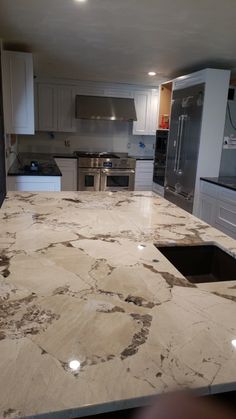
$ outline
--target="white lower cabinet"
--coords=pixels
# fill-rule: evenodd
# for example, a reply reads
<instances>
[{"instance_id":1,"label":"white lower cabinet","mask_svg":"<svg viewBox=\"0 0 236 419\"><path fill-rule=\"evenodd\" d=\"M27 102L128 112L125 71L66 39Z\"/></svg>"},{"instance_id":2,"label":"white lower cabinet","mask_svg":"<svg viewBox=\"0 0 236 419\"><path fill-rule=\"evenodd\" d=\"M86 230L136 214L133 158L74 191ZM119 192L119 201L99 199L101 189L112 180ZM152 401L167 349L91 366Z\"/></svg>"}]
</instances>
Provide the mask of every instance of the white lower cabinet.
<instances>
[{"instance_id":1,"label":"white lower cabinet","mask_svg":"<svg viewBox=\"0 0 236 419\"><path fill-rule=\"evenodd\" d=\"M203 181L201 181L199 206L198 215L202 220L215 227L226 234L236 239L236 191L230 190L226 188Z\"/></svg>"},{"instance_id":2,"label":"white lower cabinet","mask_svg":"<svg viewBox=\"0 0 236 419\"><path fill-rule=\"evenodd\" d=\"M216 199L204 194L200 194L199 209L199 217L204 221L211 225L214 225L215 221L215 211Z\"/></svg>"},{"instance_id":3,"label":"white lower cabinet","mask_svg":"<svg viewBox=\"0 0 236 419\"><path fill-rule=\"evenodd\" d=\"M135 184L135 190L150 191L152 191L153 183L153 167L154 161L152 160L137 160L136 163Z\"/></svg>"},{"instance_id":4,"label":"white lower cabinet","mask_svg":"<svg viewBox=\"0 0 236 419\"><path fill-rule=\"evenodd\" d=\"M61 191L61 176L7 176L7 190L10 191L34 192L43 192L52 191L54 192Z\"/></svg>"},{"instance_id":5,"label":"white lower cabinet","mask_svg":"<svg viewBox=\"0 0 236 419\"><path fill-rule=\"evenodd\" d=\"M55 158L56 163L58 166L62 174L61 185L61 190L64 191L77 191L77 159L67 158Z\"/></svg>"},{"instance_id":6,"label":"white lower cabinet","mask_svg":"<svg viewBox=\"0 0 236 419\"><path fill-rule=\"evenodd\" d=\"M219 229L223 231L229 231L232 233L232 237L236 238L236 202L233 204L226 202L220 201L219 199L216 204L216 217L215 222Z\"/></svg>"}]
</instances>

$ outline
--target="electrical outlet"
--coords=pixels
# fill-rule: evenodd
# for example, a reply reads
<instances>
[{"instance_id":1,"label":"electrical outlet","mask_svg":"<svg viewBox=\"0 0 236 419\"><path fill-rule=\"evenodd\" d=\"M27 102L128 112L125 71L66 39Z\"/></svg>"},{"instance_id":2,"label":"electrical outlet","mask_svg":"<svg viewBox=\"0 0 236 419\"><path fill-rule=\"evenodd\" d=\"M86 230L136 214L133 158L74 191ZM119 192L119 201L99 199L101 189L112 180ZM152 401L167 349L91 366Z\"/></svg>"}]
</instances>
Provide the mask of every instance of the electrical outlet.
<instances>
[{"instance_id":1,"label":"electrical outlet","mask_svg":"<svg viewBox=\"0 0 236 419\"><path fill-rule=\"evenodd\" d=\"M71 140L66 140L65 139L64 144L66 148L70 148L70 144L71 146L70 141Z\"/></svg>"}]
</instances>

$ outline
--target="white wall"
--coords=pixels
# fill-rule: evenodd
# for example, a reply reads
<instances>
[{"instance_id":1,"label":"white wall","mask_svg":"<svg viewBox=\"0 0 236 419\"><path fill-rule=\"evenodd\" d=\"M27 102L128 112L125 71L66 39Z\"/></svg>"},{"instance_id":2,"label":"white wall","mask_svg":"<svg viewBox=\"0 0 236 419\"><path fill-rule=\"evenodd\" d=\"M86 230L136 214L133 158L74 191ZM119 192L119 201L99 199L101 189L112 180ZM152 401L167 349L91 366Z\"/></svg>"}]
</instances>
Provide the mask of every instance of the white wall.
<instances>
[{"instance_id":1,"label":"white wall","mask_svg":"<svg viewBox=\"0 0 236 419\"><path fill-rule=\"evenodd\" d=\"M45 132L38 132L32 136L18 136L18 152L36 152L45 153L66 152L70 153L76 150L93 151L108 151L128 153L131 155L152 156L154 152L155 136L132 136L132 123L116 121L79 121L78 133L54 133L55 138L51 138L49 134ZM65 146L65 140L69 140L70 144L69 148ZM144 148L139 146L141 141L145 146Z\"/></svg>"},{"instance_id":2,"label":"white wall","mask_svg":"<svg viewBox=\"0 0 236 419\"><path fill-rule=\"evenodd\" d=\"M236 149L223 149L222 152L221 161L220 172L220 176L236 176ZM228 136L227 137L231 136L236 137L236 131L232 126L230 122L228 110L227 109L226 115L225 128L224 133L224 137ZM228 103L230 107L231 116L233 124L236 128L236 99L233 101L228 101Z\"/></svg>"}]
</instances>

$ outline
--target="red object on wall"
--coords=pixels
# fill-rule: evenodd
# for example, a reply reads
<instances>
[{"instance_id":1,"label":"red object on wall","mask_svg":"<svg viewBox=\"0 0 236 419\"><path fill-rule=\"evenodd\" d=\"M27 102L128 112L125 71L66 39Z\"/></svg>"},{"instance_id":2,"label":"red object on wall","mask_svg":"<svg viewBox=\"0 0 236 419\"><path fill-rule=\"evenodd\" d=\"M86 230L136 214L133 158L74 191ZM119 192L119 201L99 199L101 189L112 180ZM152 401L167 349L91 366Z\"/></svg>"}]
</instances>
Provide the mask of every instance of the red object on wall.
<instances>
[{"instance_id":1,"label":"red object on wall","mask_svg":"<svg viewBox=\"0 0 236 419\"><path fill-rule=\"evenodd\" d=\"M160 128L163 129L169 129L169 115L165 114L162 114L161 117L161 121Z\"/></svg>"}]
</instances>

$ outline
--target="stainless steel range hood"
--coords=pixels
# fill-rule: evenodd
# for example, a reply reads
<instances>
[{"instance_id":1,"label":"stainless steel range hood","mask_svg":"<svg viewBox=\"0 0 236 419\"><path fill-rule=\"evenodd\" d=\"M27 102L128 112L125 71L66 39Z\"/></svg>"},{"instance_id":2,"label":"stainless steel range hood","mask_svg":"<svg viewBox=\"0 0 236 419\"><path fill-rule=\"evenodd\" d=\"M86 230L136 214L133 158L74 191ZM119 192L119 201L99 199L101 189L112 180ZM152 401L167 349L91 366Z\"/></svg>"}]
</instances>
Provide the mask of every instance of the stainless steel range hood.
<instances>
[{"instance_id":1,"label":"stainless steel range hood","mask_svg":"<svg viewBox=\"0 0 236 419\"><path fill-rule=\"evenodd\" d=\"M77 95L76 98L76 118L78 119L109 120L113 121L117 120L122 121L136 121L137 119L134 101L134 99L130 98L124 98L108 97Z\"/></svg>"}]
</instances>

